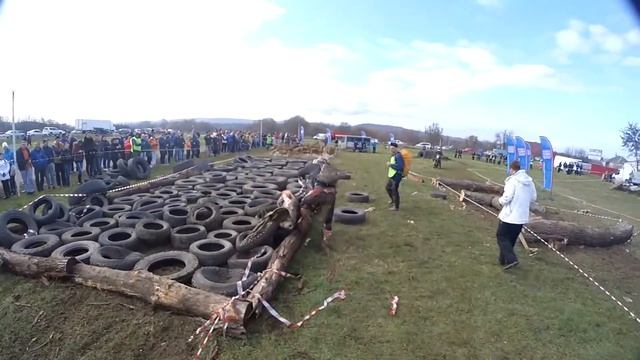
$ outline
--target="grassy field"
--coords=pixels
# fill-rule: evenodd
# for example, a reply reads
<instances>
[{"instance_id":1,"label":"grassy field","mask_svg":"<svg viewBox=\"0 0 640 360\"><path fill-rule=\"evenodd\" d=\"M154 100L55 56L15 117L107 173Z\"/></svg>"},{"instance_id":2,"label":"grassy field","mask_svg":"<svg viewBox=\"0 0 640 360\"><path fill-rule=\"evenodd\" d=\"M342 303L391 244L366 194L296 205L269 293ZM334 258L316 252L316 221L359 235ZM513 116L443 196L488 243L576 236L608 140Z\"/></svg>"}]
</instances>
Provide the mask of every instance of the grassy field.
<instances>
[{"instance_id":1,"label":"grassy field","mask_svg":"<svg viewBox=\"0 0 640 360\"><path fill-rule=\"evenodd\" d=\"M353 173L353 179L340 184L339 193L353 190L368 191L375 200L363 207L375 207L364 226L334 226L334 252L326 256L318 242L318 230L312 234L312 241L298 253L288 270L305 275L303 288L297 280L285 280L272 304L286 317L295 322L337 290L346 289L348 299L336 302L298 331L288 330L267 314L249 323L247 341L221 340L221 359L627 359L640 359L639 327L607 297L552 252L543 248L537 256L528 257L518 248L522 266L505 273L496 263L495 229L496 219L469 206L464 211L453 197L446 201L430 199L431 185L404 181L401 187L401 212L389 212L384 188L386 155L340 153L334 164ZM44 284L0 272L0 346L3 359L187 359L193 357L194 345L185 342L199 324L198 320L178 316L133 299L63 283ZM633 243L609 249L566 248L565 252L619 298L628 297L627 306L640 313L637 246ZM543 203L569 209L583 209L586 205L560 194L576 197L633 217L638 208L638 197L609 192L606 185L589 178L558 178L553 199L542 193ZM414 159L412 169L427 176L479 179L471 170L501 183L505 172L496 166L465 159L445 162L442 170L432 169L430 160ZM387 315L392 294L400 297L398 316ZM593 221L585 216L574 220ZM346 205L342 194L338 203ZM32 324L42 310L39 322Z\"/></svg>"}]
</instances>

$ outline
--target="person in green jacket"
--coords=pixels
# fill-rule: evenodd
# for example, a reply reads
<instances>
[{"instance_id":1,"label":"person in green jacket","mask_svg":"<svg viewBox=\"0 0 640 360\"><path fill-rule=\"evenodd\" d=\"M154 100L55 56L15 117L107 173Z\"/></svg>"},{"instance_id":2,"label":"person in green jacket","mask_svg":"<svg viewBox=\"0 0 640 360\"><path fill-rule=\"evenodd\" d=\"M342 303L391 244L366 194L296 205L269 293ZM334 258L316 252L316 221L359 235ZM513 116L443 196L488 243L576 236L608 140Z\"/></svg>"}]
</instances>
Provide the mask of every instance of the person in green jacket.
<instances>
[{"instance_id":1,"label":"person in green jacket","mask_svg":"<svg viewBox=\"0 0 640 360\"><path fill-rule=\"evenodd\" d=\"M273 137L270 133L269 135L268 133L266 142L267 148L267 150L271 150L270 149L273 145Z\"/></svg>"},{"instance_id":2,"label":"person in green jacket","mask_svg":"<svg viewBox=\"0 0 640 360\"><path fill-rule=\"evenodd\" d=\"M142 149L142 144L141 137L140 133L136 133L134 137L131 138L131 149L133 157L137 157L141 155Z\"/></svg>"}]
</instances>

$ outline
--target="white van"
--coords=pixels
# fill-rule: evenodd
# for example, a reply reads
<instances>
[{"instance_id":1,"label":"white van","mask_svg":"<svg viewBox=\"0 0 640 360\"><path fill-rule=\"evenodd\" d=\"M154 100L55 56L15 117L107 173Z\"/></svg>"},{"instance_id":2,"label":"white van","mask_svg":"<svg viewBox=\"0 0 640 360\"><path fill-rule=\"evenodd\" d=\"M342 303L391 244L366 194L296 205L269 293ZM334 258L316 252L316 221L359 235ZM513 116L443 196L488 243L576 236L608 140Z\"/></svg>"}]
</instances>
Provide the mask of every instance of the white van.
<instances>
[{"instance_id":1,"label":"white van","mask_svg":"<svg viewBox=\"0 0 640 360\"><path fill-rule=\"evenodd\" d=\"M42 131L42 134L45 135L51 135L55 136L57 135L61 135L65 133L65 131L57 128L55 127L44 127Z\"/></svg>"}]
</instances>

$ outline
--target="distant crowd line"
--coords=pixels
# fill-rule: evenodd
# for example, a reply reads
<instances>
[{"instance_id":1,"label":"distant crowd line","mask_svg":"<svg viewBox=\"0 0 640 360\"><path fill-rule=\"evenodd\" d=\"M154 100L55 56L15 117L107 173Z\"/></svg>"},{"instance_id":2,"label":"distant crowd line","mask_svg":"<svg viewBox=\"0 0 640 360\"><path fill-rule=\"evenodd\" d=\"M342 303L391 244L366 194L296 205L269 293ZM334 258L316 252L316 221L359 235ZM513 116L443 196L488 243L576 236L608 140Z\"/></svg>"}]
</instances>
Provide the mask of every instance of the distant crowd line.
<instances>
[{"instance_id":1,"label":"distant crowd line","mask_svg":"<svg viewBox=\"0 0 640 360\"><path fill-rule=\"evenodd\" d=\"M121 159L126 161L134 157L143 157L151 167L160 164L169 164L203 156L215 157L221 154L245 151L260 147L270 148L275 145L298 143L298 137L285 132L265 133L261 135L255 132L216 129L208 132L202 136L199 132L193 131L186 133L180 131L174 132L161 131L143 132L132 132L123 135L116 133L110 138L87 133L78 138L64 134L51 140L45 139L33 145L31 137L23 138L18 148L14 152L5 141L2 145L3 150L0 154L0 177L5 199L18 194L16 175L19 171L23 186L21 190L28 194L72 185L72 173L77 173L77 184L83 184L83 179L92 178L102 175L105 169L117 169L117 162Z\"/></svg>"}]
</instances>

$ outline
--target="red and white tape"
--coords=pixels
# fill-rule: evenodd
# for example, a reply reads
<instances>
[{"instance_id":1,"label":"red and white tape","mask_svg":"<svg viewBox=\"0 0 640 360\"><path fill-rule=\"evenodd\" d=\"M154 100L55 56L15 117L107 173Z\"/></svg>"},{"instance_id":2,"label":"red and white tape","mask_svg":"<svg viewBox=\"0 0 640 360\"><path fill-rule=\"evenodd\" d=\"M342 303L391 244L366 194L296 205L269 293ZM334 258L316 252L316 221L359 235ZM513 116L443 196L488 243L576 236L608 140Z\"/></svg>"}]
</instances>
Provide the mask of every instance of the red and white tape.
<instances>
[{"instance_id":1,"label":"red and white tape","mask_svg":"<svg viewBox=\"0 0 640 360\"><path fill-rule=\"evenodd\" d=\"M258 297L260 301L270 314L275 318L287 326L288 328L296 330L303 326L304 323L312 318L320 312L328 307L331 302L338 300L342 300L346 299L346 294L345 290L340 290L334 294L323 301L323 305L315 309L308 314L301 320L295 323L291 322L278 313L270 304L261 297Z\"/></svg>"},{"instance_id":2,"label":"red and white tape","mask_svg":"<svg viewBox=\"0 0 640 360\"><path fill-rule=\"evenodd\" d=\"M391 316L395 316L397 314L399 298L398 296L393 296L391 300L391 307L389 311L389 315Z\"/></svg>"}]
</instances>

